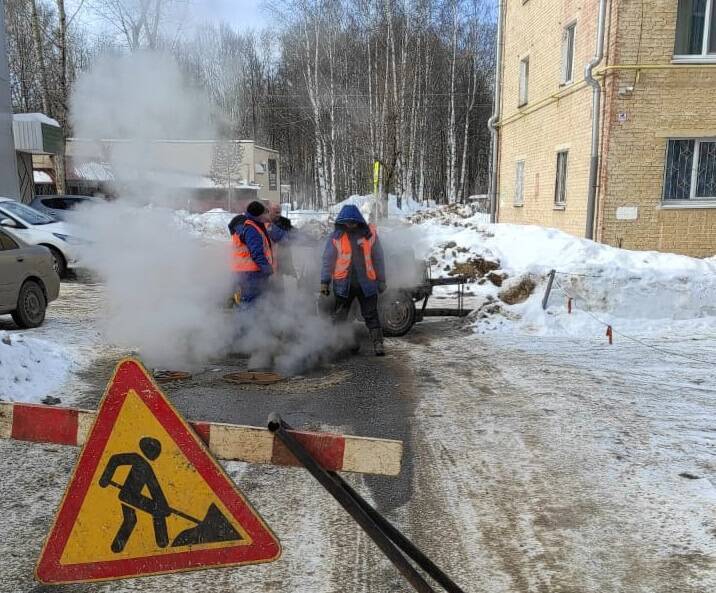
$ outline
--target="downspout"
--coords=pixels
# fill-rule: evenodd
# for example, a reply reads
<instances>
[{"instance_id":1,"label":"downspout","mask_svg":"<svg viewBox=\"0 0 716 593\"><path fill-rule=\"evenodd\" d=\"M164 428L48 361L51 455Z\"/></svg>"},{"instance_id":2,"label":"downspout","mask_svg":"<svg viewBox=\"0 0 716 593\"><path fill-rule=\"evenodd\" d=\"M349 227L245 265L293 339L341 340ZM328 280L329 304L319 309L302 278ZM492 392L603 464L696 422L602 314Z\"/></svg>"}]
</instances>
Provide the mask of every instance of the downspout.
<instances>
[{"instance_id":1,"label":"downspout","mask_svg":"<svg viewBox=\"0 0 716 593\"><path fill-rule=\"evenodd\" d=\"M600 135L601 101L602 90L601 83L593 75L594 70L602 60L604 55L605 29L607 6L608 0L600 0L598 20L596 52L594 58L585 66L585 80L593 89L591 147L587 209L586 227L585 238L594 239L594 226L598 185Z\"/></svg>"},{"instance_id":2,"label":"downspout","mask_svg":"<svg viewBox=\"0 0 716 593\"><path fill-rule=\"evenodd\" d=\"M497 217L497 177L499 137L498 129L496 125L499 120L500 115L501 93L501 73L503 25L504 0L499 0L498 4L496 54L495 87L493 113L488 121L488 125L491 135L490 183L489 189L490 209L490 221L495 224Z\"/></svg>"}]
</instances>

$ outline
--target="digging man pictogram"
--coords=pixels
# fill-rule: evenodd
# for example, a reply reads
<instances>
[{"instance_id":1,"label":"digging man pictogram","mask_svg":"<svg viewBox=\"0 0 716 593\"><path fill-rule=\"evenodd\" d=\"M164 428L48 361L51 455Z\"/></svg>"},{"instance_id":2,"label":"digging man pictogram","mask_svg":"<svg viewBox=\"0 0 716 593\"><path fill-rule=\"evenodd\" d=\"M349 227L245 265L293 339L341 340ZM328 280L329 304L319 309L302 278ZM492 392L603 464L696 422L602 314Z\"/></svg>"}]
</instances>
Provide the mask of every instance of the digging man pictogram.
<instances>
[{"instance_id":1,"label":"digging man pictogram","mask_svg":"<svg viewBox=\"0 0 716 593\"><path fill-rule=\"evenodd\" d=\"M240 540L241 536L224 516L215 504L211 503L203 520L198 519L181 511L170 507L150 463L158 458L161 452L161 444L156 438L144 437L139 440L139 448L144 456L137 453L121 453L113 455L109 460L98 484L103 488L112 485L120 490L118 497L122 507L123 521L111 545L111 550L115 553L121 553L137 523L136 509L152 515L156 545L164 549L169 543L167 527L167 518L174 514L197 525L178 533L171 547ZM124 484L118 484L112 480L117 468L126 465L131 467ZM142 492L146 488L150 496L145 496Z\"/></svg>"},{"instance_id":2,"label":"digging man pictogram","mask_svg":"<svg viewBox=\"0 0 716 593\"><path fill-rule=\"evenodd\" d=\"M144 511L152 516L156 543L161 549L169 544L167 525L167 517L173 512L169 506L150 463L158 458L161 452L161 443L152 437L145 437L139 440L139 447L145 457L137 453L123 453L112 455L99 481L99 485L105 489L110 484L120 488L119 499L122 504L123 521L111 545L112 551L117 554L123 550L137 522L136 510ZM131 468L123 485L113 484L112 479L117 468L128 464ZM145 496L141 491L146 487L150 497Z\"/></svg>"}]
</instances>

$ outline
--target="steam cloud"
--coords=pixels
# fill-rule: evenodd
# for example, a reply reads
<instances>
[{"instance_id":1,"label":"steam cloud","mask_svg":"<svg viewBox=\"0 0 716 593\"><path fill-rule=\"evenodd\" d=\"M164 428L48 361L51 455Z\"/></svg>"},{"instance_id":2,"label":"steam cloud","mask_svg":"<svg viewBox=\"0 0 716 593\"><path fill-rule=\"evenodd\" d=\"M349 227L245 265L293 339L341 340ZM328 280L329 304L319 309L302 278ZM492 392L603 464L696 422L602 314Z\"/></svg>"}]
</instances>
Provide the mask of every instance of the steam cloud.
<instances>
[{"instance_id":1,"label":"steam cloud","mask_svg":"<svg viewBox=\"0 0 716 593\"><path fill-rule=\"evenodd\" d=\"M108 160L114 173L119 200L80 212L79 223L90 242L82 252L82 261L105 280L107 289L105 328L108 339L119 345L138 350L148 365L174 368L198 368L210 358L225 353L233 338L222 303L232 291L228 244L208 244L177 228L172 210L159 207L139 207L148 204L178 207L179 199L172 187L171 172L163 171L152 141L160 139L210 139L215 137L208 97L188 84L174 60L157 53L136 53L132 55L102 58L77 80L71 99L71 116L75 135L83 140L84 156L96 160L103 157ZM120 140L107 152L100 141L105 139Z\"/></svg>"},{"instance_id":2,"label":"steam cloud","mask_svg":"<svg viewBox=\"0 0 716 593\"><path fill-rule=\"evenodd\" d=\"M327 316L317 315L316 300L322 244L292 248L295 267L303 275L299 284L295 278L278 278L273 289L250 312L238 313L225 307L233 289L228 232L226 242L198 238L177 226L174 209L182 206L185 195L178 194L172 175L181 176L183 171L172 171L160 160L155 140L217 139L208 96L188 83L173 59L159 53L142 53L101 59L76 82L71 100L71 115L76 137L83 139L84 157L108 160L114 174L118 200L79 212L79 222L90 239L82 255L83 263L103 277L107 290L105 325L107 339L120 346L138 350L147 365L179 369L199 369L211 360L233 352L249 355L249 368L271 368L287 374L301 372L322 362L353 343L352 328L335 328ZM411 287L421 277L405 245L420 246L420 238L411 229L401 228L380 235L389 258L389 285L394 289ZM100 140L115 139L109 151Z\"/></svg>"},{"instance_id":3,"label":"steam cloud","mask_svg":"<svg viewBox=\"0 0 716 593\"><path fill-rule=\"evenodd\" d=\"M153 53L137 53L126 56L104 58L77 81L70 104L75 135L83 140L84 155L90 159L107 158L114 173L118 200L79 212L79 222L89 241L82 255L83 263L100 275L106 283L107 295L104 324L108 340L118 345L137 350L148 365L168 368L197 369L230 351L250 355L249 367L275 368L287 374L307 370L346 345L352 337L349 331L336 330L325 317L316 315L317 276L303 292L297 288L295 279L286 278L284 290L275 290L251 312L242 314L226 308L226 299L232 294L234 278L230 268L230 242L203 240L178 227L173 209L182 206L182 198L173 190L172 175L160 161L153 142L159 139L211 139L217 137L209 110L209 98L188 84L173 59ZM296 249L297 269L316 269L320 251ZM107 152L100 139L118 139Z\"/></svg>"}]
</instances>

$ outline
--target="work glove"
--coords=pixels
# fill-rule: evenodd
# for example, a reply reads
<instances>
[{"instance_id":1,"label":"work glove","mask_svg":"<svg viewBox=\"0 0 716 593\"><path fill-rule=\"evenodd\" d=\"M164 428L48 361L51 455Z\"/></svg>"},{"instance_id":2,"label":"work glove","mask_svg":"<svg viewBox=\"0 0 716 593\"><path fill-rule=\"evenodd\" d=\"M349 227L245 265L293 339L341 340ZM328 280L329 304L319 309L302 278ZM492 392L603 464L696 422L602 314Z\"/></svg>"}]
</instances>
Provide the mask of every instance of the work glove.
<instances>
[{"instance_id":1,"label":"work glove","mask_svg":"<svg viewBox=\"0 0 716 593\"><path fill-rule=\"evenodd\" d=\"M323 296L330 296L330 292L329 285L327 284L321 284L320 289L320 294Z\"/></svg>"},{"instance_id":2,"label":"work glove","mask_svg":"<svg viewBox=\"0 0 716 593\"><path fill-rule=\"evenodd\" d=\"M378 282L378 286L377 287L380 294L384 293L387 287L385 282Z\"/></svg>"}]
</instances>

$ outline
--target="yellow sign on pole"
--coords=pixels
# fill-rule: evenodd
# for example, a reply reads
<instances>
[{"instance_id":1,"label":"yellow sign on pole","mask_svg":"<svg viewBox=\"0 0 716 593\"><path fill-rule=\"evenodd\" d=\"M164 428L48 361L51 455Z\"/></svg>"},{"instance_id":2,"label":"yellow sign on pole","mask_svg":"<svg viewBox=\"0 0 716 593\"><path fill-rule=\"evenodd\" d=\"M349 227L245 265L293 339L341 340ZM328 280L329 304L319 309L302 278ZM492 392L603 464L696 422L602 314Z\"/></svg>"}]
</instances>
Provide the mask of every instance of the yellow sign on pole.
<instances>
[{"instance_id":1,"label":"yellow sign on pole","mask_svg":"<svg viewBox=\"0 0 716 593\"><path fill-rule=\"evenodd\" d=\"M377 197L379 189L380 175L380 170L381 164L379 160L374 161L373 174L373 182L374 186L373 191L375 196Z\"/></svg>"},{"instance_id":2,"label":"yellow sign on pole","mask_svg":"<svg viewBox=\"0 0 716 593\"><path fill-rule=\"evenodd\" d=\"M154 383L139 362L128 359L119 364L103 400L91 433L85 445L38 564L37 579L45 583L55 583L105 580L218 566L252 564L274 560L280 556L280 546L276 538L212 457L203 444Z\"/></svg>"}]
</instances>

